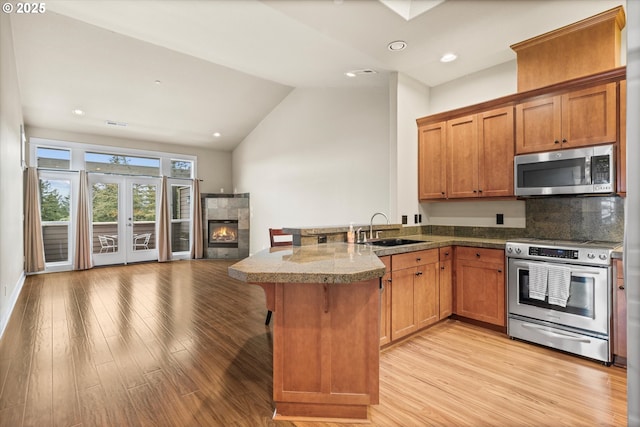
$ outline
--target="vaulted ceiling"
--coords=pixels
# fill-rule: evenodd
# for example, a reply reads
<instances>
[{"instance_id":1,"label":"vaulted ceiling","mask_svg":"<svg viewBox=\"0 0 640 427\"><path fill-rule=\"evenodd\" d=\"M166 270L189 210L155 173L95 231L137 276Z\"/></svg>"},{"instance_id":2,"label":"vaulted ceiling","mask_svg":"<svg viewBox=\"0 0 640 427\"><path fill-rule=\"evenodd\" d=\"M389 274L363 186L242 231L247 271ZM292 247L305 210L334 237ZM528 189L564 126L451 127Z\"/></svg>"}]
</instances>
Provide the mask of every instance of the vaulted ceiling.
<instances>
[{"instance_id":1,"label":"vaulted ceiling","mask_svg":"<svg viewBox=\"0 0 640 427\"><path fill-rule=\"evenodd\" d=\"M231 150L296 87L386 87L390 72L401 72L431 87L515 59L510 45L616 7L626 1L606 0L382 0L284 0L116 1L47 0L45 14L11 15L11 19L24 118L27 125L68 131ZM386 46L397 39L407 42L406 50L391 52ZM455 62L440 63L441 55L450 51L459 55ZM346 71L373 70L348 79ZM84 115L73 115L75 109L82 109Z\"/></svg>"}]
</instances>

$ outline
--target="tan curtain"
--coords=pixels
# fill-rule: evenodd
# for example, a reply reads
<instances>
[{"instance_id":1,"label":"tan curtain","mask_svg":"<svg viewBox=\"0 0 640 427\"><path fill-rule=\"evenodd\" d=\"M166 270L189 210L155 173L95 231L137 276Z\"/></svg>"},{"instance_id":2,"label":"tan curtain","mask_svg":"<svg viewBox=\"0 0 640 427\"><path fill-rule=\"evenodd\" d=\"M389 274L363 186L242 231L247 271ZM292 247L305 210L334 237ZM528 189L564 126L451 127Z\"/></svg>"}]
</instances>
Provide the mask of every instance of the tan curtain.
<instances>
[{"instance_id":1,"label":"tan curtain","mask_svg":"<svg viewBox=\"0 0 640 427\"><path fill-rule=\"evenodd\" d=\"M76 230L75 254L74 261L74 270L83 270L92 268L90 228L89 203L89 198L88 177L85 170L80 170L80 178Z\"/></svg>"},{"instance_id":2,"label":"tan curtain","mask_svg":"<svg viewBox=\"0 0 640 427\"><path fill-rule=\"evenodd\" d=\"M170 219L168 203L167 186L167 176L162 176L161 193L160 210L159 219L158 242L158 261L161 262L169 261L171 258L170 223Z\"/></svg>"},{"instance_id":3,"label":"tan curtain","mask_svg":"<svg viewBox=\"0 0 640 427\"><path fill-rule=\"evenodd\" d=\"M36 167L29 167L27 170L25 203L25 220L24 224L25 230L25 269L27 273L31 273L45 270L45 262L41 218L39 195L39 181Z\"/></svg>"},{"instance_id":4,"label":"tan curtain","mask_svg":"<svg viewBox=\"0 0 640 427\"><path fill-rule=\"evenodd\" d=\"M202 212L201 199L198 179L194 179L193 183L192 226L192 228L191 259L199 259L203 258L203 247L202 224Z\"/></svg>"}]
</instances>

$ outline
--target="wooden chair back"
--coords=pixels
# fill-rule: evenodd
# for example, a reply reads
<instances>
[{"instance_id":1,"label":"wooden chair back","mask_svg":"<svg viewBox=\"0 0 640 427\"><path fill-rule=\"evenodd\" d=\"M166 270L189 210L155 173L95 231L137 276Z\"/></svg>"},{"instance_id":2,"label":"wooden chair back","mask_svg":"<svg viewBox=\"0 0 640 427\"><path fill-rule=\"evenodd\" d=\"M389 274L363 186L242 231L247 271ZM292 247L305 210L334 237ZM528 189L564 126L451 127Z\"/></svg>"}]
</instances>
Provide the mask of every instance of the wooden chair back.
<instances>
[{"instance_id":1,"label":"wooden chair back","mask_svg":"<svg viewBox=\"0 0 640 427\"><path fill-rule=\"evenodd\" d=\"M292 241L293 235L286 233L284 233L282 229L270 228L269 227L270 243L271 247L284 246L292 246L293 242Z\"/></svg>"}]
</instances>

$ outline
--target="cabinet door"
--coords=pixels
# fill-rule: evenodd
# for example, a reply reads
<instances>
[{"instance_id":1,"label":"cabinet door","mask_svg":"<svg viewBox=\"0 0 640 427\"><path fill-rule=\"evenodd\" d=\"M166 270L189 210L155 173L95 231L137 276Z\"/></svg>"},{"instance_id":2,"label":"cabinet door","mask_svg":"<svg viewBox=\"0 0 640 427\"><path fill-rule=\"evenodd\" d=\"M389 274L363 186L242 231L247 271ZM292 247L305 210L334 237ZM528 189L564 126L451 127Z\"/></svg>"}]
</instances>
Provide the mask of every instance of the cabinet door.
<instances>
[{"instance_id":1,"label":"cabinet door","mask_svg":"<svg viewBox=\"0 0 640 427\"><path fill-rule=\"evenodd\" d=\"M626 117L627 111L626 106L627 102L626 89L626 80L621 80L619 86L619 141L617 153L617 192L622 196L626 196Z\"/></svg>"},{"instance_id":2,"label":"cabinet door","mask_svg":"<svg viewBox=\"0 0 640 427\"><path fill-rule=\"evenodd\" d=\"M510 106L483 113L478 115L478 138L479 148L478 171L478 192L481 197L497 197L514 196L513 180L514 176L514 120L513 107Z\"/></svg>"},{"instance_id":3,"label":"cabinet door","mask_svg":"<svg viewBox=\"0 0 640 427\"><path fill-rule=\"evenodd\" d=\"M394 340L407 335L415 331L417 327L414 318L414 299L413 282L417 272L417 268L408 268L406 269L392 271L391 315L391 339Z\"/></svg>"},{"instance_id":4,"label":"cabinet door","mask_svg":"<svg viewBox=\"0 0 640 427\"><path fill-rule=\"evenodd\" d=\"M613 352L615 356L615 360L616 364L626 365L627 349L627 310L626 293L624 286L623 264L621 260L615 260L614 269L616 273L615 277L614 298L613 338Z\"/></svg>"},{"instance_id":5,"label":"cabinet door","mask_svg":"<svg viewBox=\"0 0 640 427\"><path fill-rule=\"evenodd\" d=\"M500 326L506 326L505 297L504 251L487 249L465 248L458 248L460 253L456 253L456 314L466 317Z\"/></svg>"},{"instance_id":6,"label":"cabinet door","mask_svg":"<svg viewBox=\"0 0 640 427\"><path fill-rule=\"evenodd\" d=\"M561 96L553 96L522 103L516 105L516 154L520 154L547 151L561 148L561 136L562 131L561 118Z\"/></svg>"},{"instance_id":7,"label":"cabinet door","mask_svg":"<svg viewBox=\"0 0 640 427\"><path fill-rule=\"evenodd\" d=\"M419 127L418 166L418 174L419 200L442 199L446 197L446 181L445 176L446 164L445 160L446 130L446 122L433 124Z\"/></svg>"},{"instance_id":8,"label":"cabinet door","mask_svg":"<svg viewBox=\"0 0 640 427\"><path fill-rule=\"evenodd\" d=\"M391 321L391 309L390 305L391 301L391 296L390 298L392 284L391 277L391 256L383 256L379 259L384 263L386 271L382 279L383 289L380 298L380 346L387 344L391 341L391 331L390 327Z\"/></svg>"},{"instance_id":9,"label":"cabinet door","mask_svg":"<svg viewBox=\"0 0 640 427\"><path fill-rule=\"evenodd\" d=\"M615 143L617 134L617 109L616 82L589 88L583 90L575 91L562 95L562 148L573 148L608 143Z\"/></svg>"},{"instance_id":10,"label":"cabinet door","mask_svg":"<svg viewBox=\"0 0 640 427\"><path fill-rule=\"evenodd\" d=\"M448 198L470 198L479 196L478 189L478 145L477 122L476 115L472 115L448 121L447 124L447 194Z\"/></svg>"},{"instance_id":11,"label":"cabinet door","mask_svg":"<svg viewBox=\"0 0 640 427\"><path fill-rule=\"evenodd\" d=\"M449 317L452 313L453 297L453 285L452 281L453 277L452 263L453 259L453 251L451 246L439 248L439 264L440 268L439 279L439 318L442 319Z\"/></svg>"},{"instance_id":12,"label":"cabinet door","mask_svg":"<svg viewBox=\"0 0 640 427\"><path fill-rule=\"evenodd\" d=\"M439 321L439 276L438 261L418 267L414 280L414 317L417 330Z\"/></svg>"}]
</instances>

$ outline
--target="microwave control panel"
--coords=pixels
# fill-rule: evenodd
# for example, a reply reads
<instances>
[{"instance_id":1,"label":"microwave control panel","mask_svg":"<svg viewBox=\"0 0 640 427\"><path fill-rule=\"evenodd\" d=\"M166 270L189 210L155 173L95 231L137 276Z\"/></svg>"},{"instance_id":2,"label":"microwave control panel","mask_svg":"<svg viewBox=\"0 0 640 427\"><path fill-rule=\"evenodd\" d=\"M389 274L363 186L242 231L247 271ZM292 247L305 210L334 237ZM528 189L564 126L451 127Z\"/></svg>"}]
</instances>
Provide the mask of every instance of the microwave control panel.
<instances>
[{"instance_id":1,"label":"microwave control panel","mask_svg":"<svg viewBox=\"0 0 640 427\"><path fill-rule=\"evenodd\" d=\"M605 155L601 156L594 156L591 158L592 180L593 185L603 185L601 188L602 190L611 189L610 174L610 167L609 156ZM609 184L607 186L602 184Z\"/></svg>"}]
</instances>

